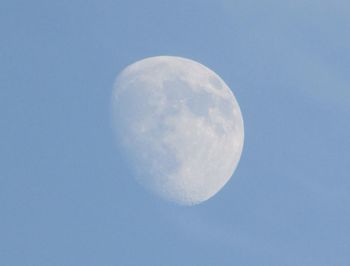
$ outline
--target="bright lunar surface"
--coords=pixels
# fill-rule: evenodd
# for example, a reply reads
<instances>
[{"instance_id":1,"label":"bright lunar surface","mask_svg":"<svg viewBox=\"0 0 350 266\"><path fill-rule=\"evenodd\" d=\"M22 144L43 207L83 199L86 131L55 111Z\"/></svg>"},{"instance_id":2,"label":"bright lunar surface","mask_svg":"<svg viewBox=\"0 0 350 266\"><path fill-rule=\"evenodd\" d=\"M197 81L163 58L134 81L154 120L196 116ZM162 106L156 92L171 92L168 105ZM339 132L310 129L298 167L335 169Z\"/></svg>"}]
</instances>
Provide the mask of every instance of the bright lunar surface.
<instances>
[{"instance_id":1,"label":"bright lunar surface","mask_svg":"<svg viewBox=\"0 0 350 266\"><path fill-rule=\"evenodd\" d=\"M113 124L115 128L117 143L121 152L132 167L135 177L144 187L165 199L184 205L191 205L200 203L212 197L226 184L235 170L240 158L243 146L244 136L243 120L239 106L232 92L220 77L202 64L185 58L169 56L158 56L144 59L128 66L117 77L113 91L112 102Z\"/></svg>"}]
</instances>

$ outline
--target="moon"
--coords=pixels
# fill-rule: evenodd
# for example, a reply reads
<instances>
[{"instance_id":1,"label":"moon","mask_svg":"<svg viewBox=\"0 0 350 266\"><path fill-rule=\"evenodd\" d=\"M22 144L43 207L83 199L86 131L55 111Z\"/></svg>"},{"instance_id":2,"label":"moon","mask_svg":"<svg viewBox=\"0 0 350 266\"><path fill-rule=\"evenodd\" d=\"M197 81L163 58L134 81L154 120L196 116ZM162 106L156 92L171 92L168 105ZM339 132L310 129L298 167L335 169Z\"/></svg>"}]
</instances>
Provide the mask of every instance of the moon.
<instances>
[{"instance_id":1,"label":"moon","mask_svg":"<svg viewBox=\"0 0 350 266\"><path fill-rule=\"evenodd\" d=\"M132 167L133 175L140 184L150 191L162 198L181 205L192 205L200 203L209 199L222 189L234 173L241 156L244 140L244 128L241 110L233 93L221 78L214 72L205 66L195 61L181 57L169 56L155 56L138 61L126 67L117 77L113 88L112 99L112 116L116 139L120 151Z\"/></svg>"}]
</instances>

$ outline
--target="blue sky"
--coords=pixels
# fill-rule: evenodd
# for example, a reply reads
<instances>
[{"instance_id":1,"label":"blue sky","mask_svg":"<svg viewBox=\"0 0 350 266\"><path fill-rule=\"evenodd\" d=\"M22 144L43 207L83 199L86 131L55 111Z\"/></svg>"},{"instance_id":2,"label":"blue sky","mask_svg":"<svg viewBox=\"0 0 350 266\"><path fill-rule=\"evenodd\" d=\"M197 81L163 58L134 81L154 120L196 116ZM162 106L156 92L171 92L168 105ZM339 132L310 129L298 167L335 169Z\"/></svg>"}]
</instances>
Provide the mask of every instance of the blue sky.
<instances>
[{"instance_id":1,"label":"blue sky","mask_svg":"<svg viewBox=\"0 0 350 266\"><path fill-rule=\"evenodd\" d=\"M349 173L350 143L350 5L349 1L276 1L246 1L17 1L2 0L0 14L0 265L218 265L350 265L350 184ZM207 202L191 208L179 207L160 200L147 193L131 179L114 144L109 105L114 80L117 73L130 63L146 57L165 54L187 57L203 63L221 76L234 92L241 107L245 123L245 146L240 164L234 176L221 192Z\"/></svg>"}]
</instances>

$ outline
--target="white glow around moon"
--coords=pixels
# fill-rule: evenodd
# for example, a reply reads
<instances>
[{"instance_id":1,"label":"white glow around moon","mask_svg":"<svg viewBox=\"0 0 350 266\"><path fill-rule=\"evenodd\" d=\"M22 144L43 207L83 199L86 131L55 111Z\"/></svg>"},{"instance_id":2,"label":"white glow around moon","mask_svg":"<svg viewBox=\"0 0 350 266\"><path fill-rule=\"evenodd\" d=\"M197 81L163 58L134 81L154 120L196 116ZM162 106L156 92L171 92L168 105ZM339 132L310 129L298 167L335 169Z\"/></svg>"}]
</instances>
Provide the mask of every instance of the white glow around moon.
<instances>
[{"instance_id":1,"label":"white glow around moon","mask_svg":"<svg viewBox=\"0 0 350 266\"><path fill-rule=\"evenodd\" d=\"M117 140L122 152L133 166L137 180L145 187L163 198L179 204L188 205L197 204L206 200L214 195L223 187L233 174L239 161L243 147L244 135L243 121L239 106L232 92L220 77L208 68L197 62L185 58L168 56L159 56L144 59L126 67L118 76L114 86L112 104L113 119Z\"/></svg>"}]
</instances>

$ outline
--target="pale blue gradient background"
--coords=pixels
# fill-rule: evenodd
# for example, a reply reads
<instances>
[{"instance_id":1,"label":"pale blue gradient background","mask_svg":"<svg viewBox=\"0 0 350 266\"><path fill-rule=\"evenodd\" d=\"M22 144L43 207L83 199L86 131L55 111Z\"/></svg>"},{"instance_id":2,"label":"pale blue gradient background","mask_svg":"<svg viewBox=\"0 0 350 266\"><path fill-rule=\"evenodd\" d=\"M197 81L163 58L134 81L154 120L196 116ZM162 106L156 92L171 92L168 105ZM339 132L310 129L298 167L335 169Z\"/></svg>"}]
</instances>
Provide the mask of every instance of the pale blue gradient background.
<instances>
[{"instance_id":1,"label":"pale blue gradient background","mask_svg":"<svg viewBox=\"0 0 350 266\"><path fill-rule=\"evenodd\" d=\"M0 266L125 265L289 265L350 266L350 6L350 1L290 1L227 0L218 1L31 1L1 0L0 14ZM182 56L197 60L217 72L233 90L241 106L245 121L246 141L242 159L234 177L220 193L206 203L191 208L179 207L162 201L148 194L131 179L113 142L109 107L113 81L117 73L127 65L142 58L162 54Z\"/></svg>"}]
</instances>

